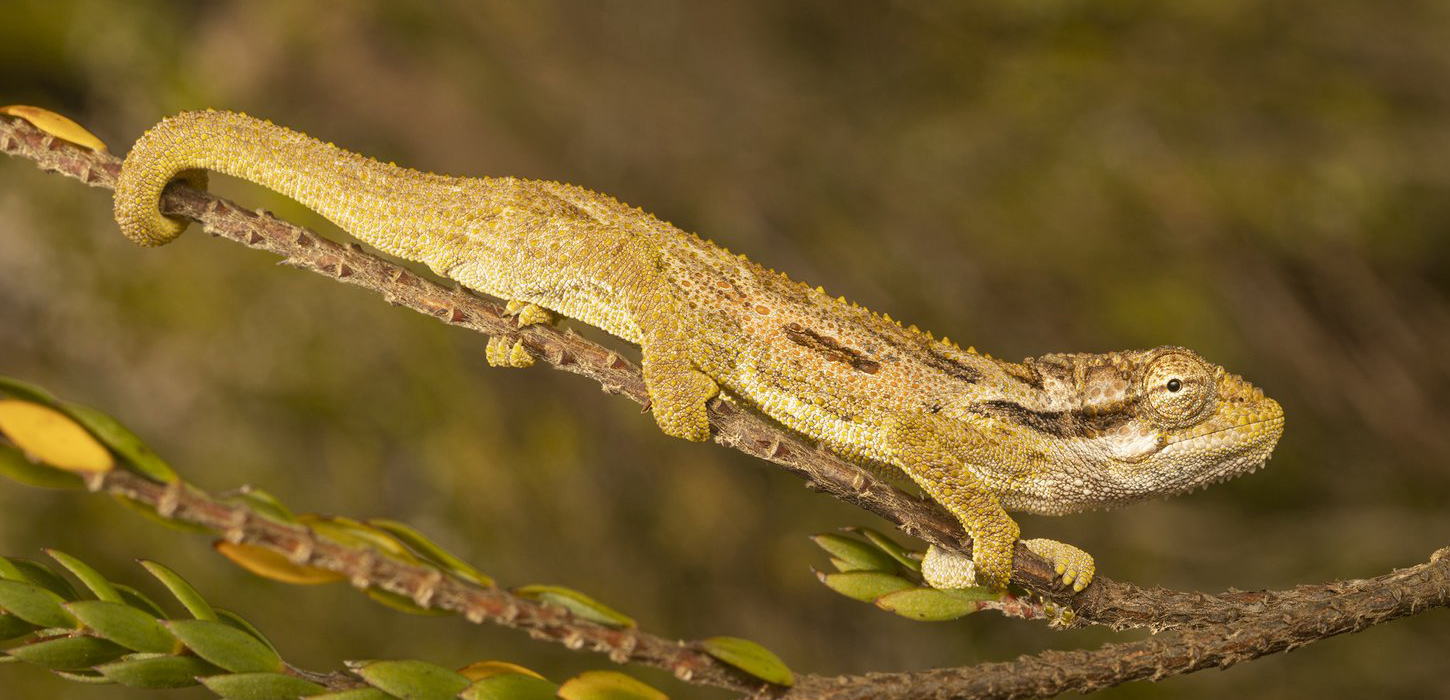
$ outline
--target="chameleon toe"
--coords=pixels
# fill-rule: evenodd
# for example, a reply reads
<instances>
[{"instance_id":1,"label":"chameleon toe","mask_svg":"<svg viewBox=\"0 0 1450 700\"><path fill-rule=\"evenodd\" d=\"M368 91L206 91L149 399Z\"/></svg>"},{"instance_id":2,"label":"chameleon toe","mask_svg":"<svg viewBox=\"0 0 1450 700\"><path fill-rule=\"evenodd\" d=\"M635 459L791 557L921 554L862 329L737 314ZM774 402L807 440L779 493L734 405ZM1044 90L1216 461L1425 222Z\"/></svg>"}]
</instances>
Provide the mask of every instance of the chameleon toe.
<instances>
[{"instance_id":1,"label":"chameleon toe","mask_svg":"<svg viewBox=\"0 0 1450 700\"><path fill-rule=\"evenodd\" d=\"M534 362L533 356L524 348L522 341L500 336L490 336L485 349L485 358L489 366L522 368L531 366Z\"/></svg>"},{"instance_id":2,"label":"chameleon toe","mask_svg":"<svg viewBox=\"0 0 1450 700\"><path fill-rule=\"evenodd\" d=\"M1077 547L1050 539L1029 539L1022 542L1029 550L1051 562L1063 585L1070 587L1075 591L1081 591L1090 583L1095 573L1095 564L1092 556Z\"/></svg>"}]
</instances>

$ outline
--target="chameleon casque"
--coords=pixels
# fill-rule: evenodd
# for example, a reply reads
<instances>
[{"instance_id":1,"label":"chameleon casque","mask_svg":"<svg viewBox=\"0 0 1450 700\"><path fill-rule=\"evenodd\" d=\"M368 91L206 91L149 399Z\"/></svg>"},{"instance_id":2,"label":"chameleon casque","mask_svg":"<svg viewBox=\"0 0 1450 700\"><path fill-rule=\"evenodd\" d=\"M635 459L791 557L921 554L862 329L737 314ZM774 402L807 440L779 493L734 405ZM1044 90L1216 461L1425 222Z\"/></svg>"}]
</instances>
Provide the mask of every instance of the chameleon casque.
<instances>
[{"instance_id":1,"label":"chameleon casque","mask_svg":"<svg viewBox=\"0 0 1450 700\"><path fill-rule=\"evenodd\" d=\"M157 203L167 183L178 178L204 188L207 169L243 178L295 199L381 251L427 266L473 290L506 299L522 325L551 321L556 313L600 328L642 347L642 368L654 416L664 433L696 442L710 437L705 404L721 391L864 467L898 469L959 519L974 541L971 561L933 547L924 563L929 583L949 587L978 583L1001 590L1009 580L1019 528L1006 510L1059 515L1178 493L1253 471L1266 461L1284 429L1281 406L1246 381L1181 346L1098 354L1050 354L1014 363L979 354L796 282L605 195L567 184L507 177L448 177L385 164L244 114L210 110L183 113L162 121L139 139L125 160L115 192L114 214L124 235L143 246L164 245L188 225L160 214ZM1091 556L1068 544L1036 538L1023 544L1053 562L1064 584L1081 590L1095 573ZM493 337L485 354L491 365L526 366L533 361L521 345Z\"/></svg>"}]
</instances>

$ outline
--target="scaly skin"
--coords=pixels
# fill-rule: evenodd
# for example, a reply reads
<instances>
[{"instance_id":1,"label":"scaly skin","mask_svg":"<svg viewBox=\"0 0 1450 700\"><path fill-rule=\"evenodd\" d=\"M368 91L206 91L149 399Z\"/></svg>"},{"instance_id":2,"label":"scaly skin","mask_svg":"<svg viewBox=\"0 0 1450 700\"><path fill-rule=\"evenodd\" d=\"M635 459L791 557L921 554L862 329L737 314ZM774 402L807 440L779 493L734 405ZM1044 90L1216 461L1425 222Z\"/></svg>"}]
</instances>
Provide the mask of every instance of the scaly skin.
<instances>
[{"instance_id":1,"label":"scaly skin","mask_svg":"<svg viewBox=\"0 0 1450 700\"><path fill-rule=\"evenodd\" d=\"M898 468L958 517L974 540L972 573L938 579L946 586L977 582L999 589L1007 585L1019 529L1004 509L1060 514L1178 493L1254 470L1267 459L1283 429L1280 406L1248 383L1186 349L1174 347L1100 354L1047 355L1015 364L982 355L798 283L604 195L566 184L510 178L447 177L380 163L288 129L235 113L207 111L177 114L147 132L127 155L115 192L115 215L124 235L142 245L162 245L180 234L187 222L165 218L156 207L165 184L179 177L203 187L205 169L245 178L294 198L385 253L420 262L472 289L505 299L524 323L550 322L554 313L588 323L642 347L643 371L656 421L667 434L695 441L709 438L705 404L723 388L730 399L747 404L863 466ZM1064 582L1080 590L1093 576L1092 558L1080 550L1048 539L1025 543L1056 564ZM521 347L495 338L486 354L491 364L523 367L531 361Z\"/></svg>"}]
</instances>

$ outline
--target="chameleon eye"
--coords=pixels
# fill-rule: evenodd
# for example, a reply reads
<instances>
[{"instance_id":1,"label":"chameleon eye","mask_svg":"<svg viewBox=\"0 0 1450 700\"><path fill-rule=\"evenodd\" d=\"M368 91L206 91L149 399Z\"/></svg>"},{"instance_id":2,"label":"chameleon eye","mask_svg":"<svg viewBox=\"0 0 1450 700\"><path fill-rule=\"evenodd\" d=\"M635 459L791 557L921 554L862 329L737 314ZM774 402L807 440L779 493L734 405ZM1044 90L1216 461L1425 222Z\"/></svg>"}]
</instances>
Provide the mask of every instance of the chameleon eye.
<instances>
[{"instance_id":1,"label":"chameleon eye","mask_svg":"<svg viewBox=\"0 0 1450 700\"><path fill-rule=\"evenodd\" d=\"M1168 348L1152 359L1146 367L1141 381L1142 393L1149 414L1155 422L1166 428L1177 428L1191 425L1201 419L1205 409L1216 392L1212 367L1190 351L1178 348Z\"/></svg>"}]
</instances>

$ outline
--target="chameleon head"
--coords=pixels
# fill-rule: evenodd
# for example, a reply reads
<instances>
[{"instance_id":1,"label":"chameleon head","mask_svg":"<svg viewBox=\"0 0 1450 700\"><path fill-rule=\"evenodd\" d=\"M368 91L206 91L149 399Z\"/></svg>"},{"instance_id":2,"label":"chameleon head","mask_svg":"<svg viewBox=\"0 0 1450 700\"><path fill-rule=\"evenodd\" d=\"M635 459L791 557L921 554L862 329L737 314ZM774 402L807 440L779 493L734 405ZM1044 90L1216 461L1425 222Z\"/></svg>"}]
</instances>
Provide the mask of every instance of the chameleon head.
<instances>
[{"instance_id":1,"label":"chameleon head","mask_svg":"<svg viewBox=\"0 0 1450 700\"><path fill-rule=\"evenodd\" d=\"M1185 348L1168 346L1145 351L1091 355L1049 356L1029 361L1047 386L1068 396L1064 414L1077 415L1076 429L1063 436L1041 467L1058 486L1051 502L1036 502L1029 493L1005 497L1008 507L1051 513L1115 506L1142 499L1186 492L1257 470L1266 462L1283 431L1284 417L1281 406L1253 385Z\"/></svg>"}]
</instances>

